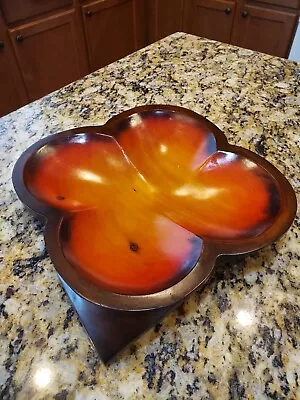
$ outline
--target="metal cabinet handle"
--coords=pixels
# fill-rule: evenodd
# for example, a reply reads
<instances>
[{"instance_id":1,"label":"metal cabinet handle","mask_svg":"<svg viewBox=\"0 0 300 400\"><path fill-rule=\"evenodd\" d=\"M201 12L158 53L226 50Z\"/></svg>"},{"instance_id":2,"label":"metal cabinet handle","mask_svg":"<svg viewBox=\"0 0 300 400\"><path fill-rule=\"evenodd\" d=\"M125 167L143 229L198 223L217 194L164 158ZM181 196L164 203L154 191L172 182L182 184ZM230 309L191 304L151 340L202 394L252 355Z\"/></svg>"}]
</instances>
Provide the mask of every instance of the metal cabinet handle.
<instances>
[{"instance_id":1,"label":"metal cabinet handle","mask_svg":"<svg viewBox=\"0 0 300 400\"><path fill-rule=\"evenodd\" d=\"M24 38L23 35L17 35L16 40L16 41L20 43L23 42Z\"/></svg>"},{"instance_id":2,"label":"metal cabinet handle","mask_svg":"<svg viewBox=\"0 0 300 400\"><path fill-rule=\"evenodd\" d=\"M230 14L232 10L231 9L230 7L226 7L228 8L224 8L226 9L224 10L226 14Z\"/></svg>"},{"instance_id":3,"label":"metal cabinet handle","mask_svg":"<svg viewBox=\"0 0 300 400\"><path fill-rule=\"evenodd\" d=\"M93 14L93 12L89 10L86 12L86 15L87 17L91 17Z\"/></svg>"},{"instance_id":4,"label":"metal cabinet handle","mask_svg":"<svg viewBox=\"0 0 300 400\"><path fill-rule=\"evenodd\" d=\"M246 18L248 15L248 11L247 10L243 10L242 15L243 18Z\"/></svg>"}]
</instances>

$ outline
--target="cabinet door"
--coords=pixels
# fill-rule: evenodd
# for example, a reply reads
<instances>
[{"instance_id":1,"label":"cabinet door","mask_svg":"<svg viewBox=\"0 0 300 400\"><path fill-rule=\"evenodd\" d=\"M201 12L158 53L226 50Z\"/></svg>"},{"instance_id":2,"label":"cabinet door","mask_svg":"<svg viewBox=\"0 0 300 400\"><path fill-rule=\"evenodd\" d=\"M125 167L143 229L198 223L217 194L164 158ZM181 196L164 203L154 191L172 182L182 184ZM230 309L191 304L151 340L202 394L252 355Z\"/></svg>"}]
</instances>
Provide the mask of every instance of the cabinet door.
<instances>
[{"instance_id":1,"label":"cabinet door","mask_svg":"<svg viewBox=\"0 0 300 400\"><path fill-rule=\"evenodd\" d=\"M82 8L90 65L91 70L93 71L117 60L135 51L137 48L136 17L135 12L136 5L134 0L101 0L85 5Z\"/></svg>"},{"instance_id":2,"label":"cabinet door","mask_svg":"<svg viewBox=\"0 0 300 400\"><path fill-rule=\"evenodd\" d=\"M25 89L14 58L11 49L9 48L10 42L3 40L0 35L0 117L13 111L25 104L26 104L27 100Z\"/></svg>"},{"instance_id":3,"label":"cabinet door","mask_svg":"<svg viewBox=\"0 0 300 400\"><path fill-rule=\"evenodd\" d=\"M136 32L136 39L137 49L143 48L144 47L149 44L148 31L148 22L147 18L148 18L146 3L147 0L138 0L136 1L135 2L135 13L136 29L135 34Z\"/></svg>"},{"instance_id":4,"label":"cabinet door","mask_svg":"<svg viewBox=\"0 0 300 400\"><path fill-rule=\"evenodd\" d=\"M246 5L236 13L232 38L232 43L236 45L254 50L281 57L287 57L289 52L295 30L296 24L298 18L297 13L293 13L260 7Z\"/></svg>"},{"instance_id":5,"label":"cabinet door","mask_svg":"<svg viewBox=\"0 0 300 400\"><path fill-rule=\"evenodd\" d=\"M228 43L230 42L235 8L235 2L231 1L211 0L187 0L185 4L184 31L190 33L203 37Z\"/></svg>"},{"instance_id":6,"label":"cabinet door","mask_svg":"<svg viewBox=\"0 0 300 400\"><path fill-rule=\"evenodd\" d=\"M23 81L18 68L16 59L15 59L5 24L0 13L0 117L15 110L28 102L28 100Z\"/></svg>"},{"instance_id":7,"label":"cabinet door","mask_svg":"<svg viewBox=\"0 0 300 400\"><path fill-rule=\"evenodd\" d=\"M85 67L85 58L84 49L81 45L82 41L76 23L77 19L74 10L58 14L51 17L17 27L13 29L9 30L10 35L23 77L29 98L31 101L43 96L83 76L87 71Z\"/></svg>"},{"instance_id":8,"label":"cabinet door","mask_svg":"<svg viewBox=\"0 0 300 400\"><path fill-rule=\"evenodd\" d=\"M149 38L151 43L171 34L175 32L182 31L183 29L182 25L184 0L150 0L148 3L149 29Z\"/></svg>"}]
</instances>

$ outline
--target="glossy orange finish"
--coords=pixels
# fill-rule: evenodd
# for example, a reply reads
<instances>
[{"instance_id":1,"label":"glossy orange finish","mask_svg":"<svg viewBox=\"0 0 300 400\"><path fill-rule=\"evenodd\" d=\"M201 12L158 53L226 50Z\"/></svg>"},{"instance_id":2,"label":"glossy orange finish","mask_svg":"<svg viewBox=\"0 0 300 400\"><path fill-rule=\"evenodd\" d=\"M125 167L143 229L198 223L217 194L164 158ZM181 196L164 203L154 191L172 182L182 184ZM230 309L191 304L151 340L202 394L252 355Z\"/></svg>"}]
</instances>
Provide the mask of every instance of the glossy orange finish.
<instances>
[{"instance_id":1,"label":"glossy orange finish","mask_svg":"<svg viewBox=\"0 0 300 400\"><path fill-rule=\"evenodd\" d=\"M143 294L154 293L174 285L192 270L201 254L203 238L218 240L234 240L256 236L273 224L280 207L280 196L275 179L260 166L240 155L225 151L218 151L214 135L204 126L188 119L167 118L159 115L142 118L137 114L113 137L102 134L76 135L67 141L42 147L37 154L38 161L34 169L26 168L25 183L33 195L40 200L64 211L66 215L61 231L63 251L68 261L93 282L110 291L123 294Z\"/></svg>"},{"instance_id":2,"label":"glossy orange finish","mask_svg":"<svg viewBox=\"0 0 300 400\"><path fill-rule=\"evenodd\" d=\"M84 274L93 281L111 291L120 293L141 294L157 292L171 286L187 274L195 265L200 255L202 241L188 231L156 213L141 207L135 208L128 207L114 210L112 208L106 213L99 211L92 211L79 214L69 222L70 240L65 243L64 250L67 259L79 267Z\"/></svg>"},{"instance_id":3,"label":"glossy orange finish","mask_svg":"<svg viewBox=\"0 0 300 400\"><path fill-rule=\"evenodd\" d=\"M65 256L90 279L108 290L130 294L138 294L154 292L165 289L178 281L192 269L200 256L202 240L157 212L155 208L155 197L152 186L147 183L125 156L117 142L111 137L100 135L87 142L79 136L75 138L75 142L57 146L51 149L47 148L35 173L27 176L28 186L35 196L57 208L72 212L79 211L66 221L64 229L70 232L64 244ZM43 147L39 152L44 153Z\"/></svg>"},{"instance_id":4,"label":"glossy orange finish","mask_svg":"<svg viewBox=\"0 0 300 400\"><path fill-rule=\"evenodd\" d=\"M279 209L280 203L279 192L274 178L260 166L245 158L230 152L217 151L214 137L206 128L184 121L156 118L149 118L140 123L135 123L119 135L118 141L128 157L138 170L155 189L157 209L172 220L196 234L205 237L224 239L253 236L262 232L271 225Z\"/></svg>"}]
</instances>

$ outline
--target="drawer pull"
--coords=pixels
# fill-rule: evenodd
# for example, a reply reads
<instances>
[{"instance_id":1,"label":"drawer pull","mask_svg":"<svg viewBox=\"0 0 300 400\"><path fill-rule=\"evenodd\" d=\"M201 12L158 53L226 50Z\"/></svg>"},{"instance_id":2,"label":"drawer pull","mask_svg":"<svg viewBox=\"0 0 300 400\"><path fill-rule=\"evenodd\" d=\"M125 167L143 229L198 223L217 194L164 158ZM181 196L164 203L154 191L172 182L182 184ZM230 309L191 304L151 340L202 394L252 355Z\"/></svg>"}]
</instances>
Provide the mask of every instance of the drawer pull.
<instances>
[{"instance_id":1,"label":"drawer pull","mask_svg":"<svg viewBox=\"0 0 300 400\"><path fill-rule=\"evenodd\" d=\"M16 40L19 44L20 43L23 42L24 38L23 35L17 35Z\"/></svg>"}]
</instances>

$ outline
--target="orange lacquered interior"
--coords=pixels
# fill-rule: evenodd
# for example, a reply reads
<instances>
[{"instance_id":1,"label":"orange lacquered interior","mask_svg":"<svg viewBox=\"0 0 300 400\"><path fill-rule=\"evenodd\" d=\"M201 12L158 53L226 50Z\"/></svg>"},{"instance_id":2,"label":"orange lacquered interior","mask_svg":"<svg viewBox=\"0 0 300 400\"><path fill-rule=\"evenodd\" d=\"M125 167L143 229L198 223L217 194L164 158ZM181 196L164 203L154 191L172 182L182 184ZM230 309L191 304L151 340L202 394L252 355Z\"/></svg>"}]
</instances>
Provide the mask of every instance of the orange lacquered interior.
<instances>
[{"instance_id":1,"label":"orange lacquered interior","mask_svg":"<svg viewBox=\"0 0 300 400\"><path fill-rule=\"evenodd\" d=\"M176 283L192 270L201 255L204 240L235 240L256 236L268 228L273 222L280 208L280 198L274 178L262 168L248 159L236 154L217 150L214 135L203 126L189 119L167 118L161 115L142 117L136 115L123 125L114 137L102 134L77 135L67 141L47 145L36 154L35 167L25 171L25 183L33 195L44 202L66 213L62 228L62 245L65 256L74 267L96 284L113 292L125 294L144 294L157 292Z\"/></svg>"}]
</instances>

